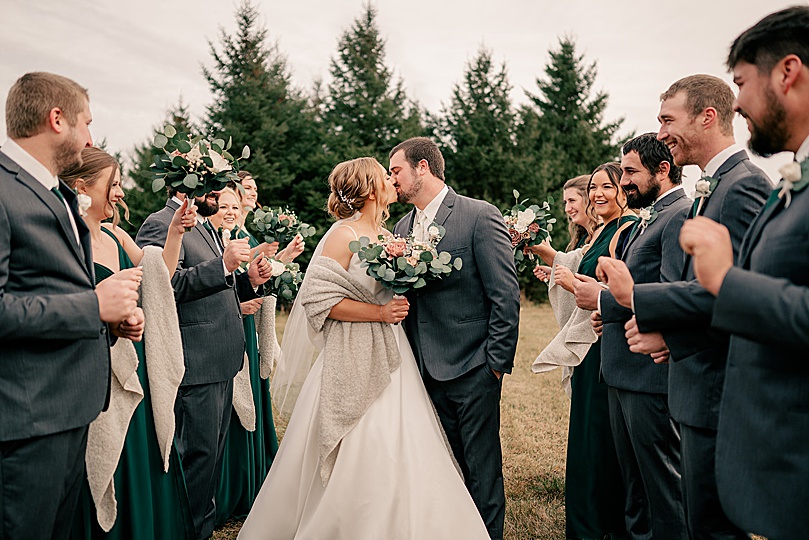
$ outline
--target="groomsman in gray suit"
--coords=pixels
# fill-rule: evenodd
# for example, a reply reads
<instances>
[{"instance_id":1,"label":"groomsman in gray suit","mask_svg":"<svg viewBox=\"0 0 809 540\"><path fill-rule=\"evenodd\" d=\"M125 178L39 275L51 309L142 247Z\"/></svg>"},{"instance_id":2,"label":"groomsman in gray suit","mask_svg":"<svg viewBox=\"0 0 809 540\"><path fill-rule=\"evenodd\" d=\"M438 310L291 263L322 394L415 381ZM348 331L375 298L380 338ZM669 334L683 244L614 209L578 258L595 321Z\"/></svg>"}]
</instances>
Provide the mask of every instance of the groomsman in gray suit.
<instances>
[{"instance_id":1,"label":"groomsman in gray suit","mask_svg":"<svg viewBox=\"0 0 809 540\"><path fill-rule=\"evenodd\" d=\"M620 305L611 294L592 279L582 276L574 283L578 305L585 309L597 309L603 321L602 354L602 374L608 389L611 427L627 492L626 511L626 527L632 538L685 539L687 535L680 483L680 440L678 427L671 416L668 403L668 370L666 365L655 364L649 356L630 352L623 325L632 317L632 311ZM681 169L675 165L668 147L656 139L656 133L647 133L631 140L623 146L621 183L631 208L640 208L641 221L633 227L622 256L637 283L658 283L681 280L684 256L678 243L679 231L692 205L681 186Z\"/></svg>"},{"instance_id":2,"label":"groomsman in gray suit","mask_svg":"<svg viewBox=\"0 0 809 540\"><path fill-rule=\"evenodd\" d=\"M79 213L74 192L57 178L60 172L81 162L81 149L92 144L89 128L91 116L87 91L69 78L42 72L25 74L12 85L6 101L6 124L9 137L0 149L0 357L0 539L55 539L68 537L83 477L88 426L108 403L110 377L109 327L123 337L139 340L143 330L142 312L137 306L140 269L134 269L104 281L95 289L90 233Z\"/></svg>"},{"instance_id":3,"label":"groomsman in gray suit","mask_svg":"<svg viewBox=\"0 0 809 540\"><path fill-rule=\"evenodd\" d=\"M783 178L749 228L734 267L732 235L727 228L703 216L688 221L681 233L682 248L692 256L695 278L716 298L711 320L711 327L731 334L723 395L721 400L716 447L716 479L720 501L728 517L742 529L776 540L806 538L809 534L809 513L805 510L809 494L809 364L806 357L809 344L809 258L806 235L809 228L809 102L809 7L800 5L767 16L733 41L727 63L740 90L734 108L746 119L751 133L750 148L764 157L782 151L794 152L796 162L782 169Z\"/></svg>"},{"instance_id":4,"label":"groomsman in gray suit","mask_svg":"<svg viewBox=\"0 0 809 540\"><path fill-rule=\"evenodd\" d=\"M445 227L446 233L437 248L463 260L463 268L444 279L409 295L410 313L403 323L428 391L435 406L470 493L493 539L502 539L505 505L500 436L500 398L503 373L511 373L518 338L520 295L510 238L501 213L491 204L459 195L444 183L444 159L438 147L430 139L421 137L402 142L390 152L390 174L400 202L414 204L414 209L399 221L393 231L398 235L424 239L433 221Z\"/></svg>"},{"instance_id":5,"label":"groomsman in gray suit","mask_svg":"<svg viewBox=\"0 0 809 540\"><path fill-rule=\"evenodd\" d=\"M207 218L218 211L218 192L196 198L198 225L184 235L177 270L172 279L183 345L186 368L175 405L176 429L176 443L186 477L192 514L198 539L207 539L213 534L215 511L214 497L221 474L222 454L232 409L233 378L242 366L245 348L240 302L258 297L254 289L268 280L271 274L268 262L262 256L252 262L247 273L233 274L242 263L250 260L250 250L246 239L233 240L225 248ZM164 245L170 221L185 195L170 191L171 198L163 209L150 215L141 226L135 241L140 245Z\"/></svg>"},{"instance_id":6,"label":"groomsman in gray suit","mask_svg":"<svg viewBox=\"0 0 809 540\"><path fill-rule=\"evenodd\" d=\"M692 260L688 256L683 280L672 283L640 284L634 287L631 275L621 261L606 261L602 267L614 298L623 306L633 308L636 320L629 321L627 336L631 351L648 354L668 349L672 362L669 368L669 401L673 418L680 424L683 493L690 537L695 538L732 539L748 538L747 534L728 520L719 502L715 479L716 432L729 342L729 335L709 328L715 298L695 281ZM710 75L693 75L675 82L661 97L659 139L669 145L677 166L697 165L704 171L690 216L705 216L726 226L730 232L734 255L738 254L742 239L750 223L761 209L772 187L766 173L751 163L744 149L734 142L732 122L734 94L725 82Z\"/></svg>"}]
</instances>

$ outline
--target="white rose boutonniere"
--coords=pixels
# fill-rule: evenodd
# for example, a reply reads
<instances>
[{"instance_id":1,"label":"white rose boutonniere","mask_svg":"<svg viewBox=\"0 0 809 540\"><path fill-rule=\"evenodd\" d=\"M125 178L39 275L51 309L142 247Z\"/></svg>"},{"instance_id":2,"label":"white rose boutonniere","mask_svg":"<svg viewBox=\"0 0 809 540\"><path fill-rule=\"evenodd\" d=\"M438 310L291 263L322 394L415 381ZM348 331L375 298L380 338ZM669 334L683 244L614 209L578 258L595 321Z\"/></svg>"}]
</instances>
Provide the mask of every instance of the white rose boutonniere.
<instances>
[{"instance_id":1,"label":"white rose boutonniere","mask_svg":"<svg viewBox=\"0 0 809 540\"><path fill-rule=\"evenodd\" d=\"M708 197L712 193L710 182L704 178L697 181L695 188L694 198Z\"/></svg>"},{"instance_id":2,"label":"white rose boutonniere","mask_svg":"<svg viewBox=\"0 0 809 540\"><path fill-rule=\"evenodd\" d=\"M653 222L656 218L658 214L653 205L649 206L641 209L638 214L640 221L639 228L640 226L640 234L644 233L647 226Z\"/></svg>"},{"instance_id":3,"label":"white rose boutonniere","mask_svg":"<svg viewBox=\"0 0 809 540\"><path fill-rule=\"evenodd\" d=\"M783 166L779 169L779 172L782 176L782 180L780 184L780 190L777 197L786 199L785 208L788 208L791 201L791 195L793 191L797 191L804 188L805 184L796 190L796 184L801 182L802 174L802 168L801 164L793 161Z\"/></svg>"},{"instance_id":4,"label":"white rose boutonniere","mask_svg":"<svg viewBox=\"0 0 809 540\"><path fill-rule=\"evenodd\" d=\"M440 239L441 235L439 228L434 225L434 224L428 227L428 233L430 240L434 242Z\"/></svg>"},{"instance_id":5,"label":"white rose boutonniere","mask_svg":"<svg viewBox=\"0 0 809 540\"><path fill-rule=\"evenodd\" d=\"M77 201L79 213L81 217L85 217L87 214L87 212L92 205L92 201L91 197L85 194L77 194Z\"/></svg>"}]
</instances>

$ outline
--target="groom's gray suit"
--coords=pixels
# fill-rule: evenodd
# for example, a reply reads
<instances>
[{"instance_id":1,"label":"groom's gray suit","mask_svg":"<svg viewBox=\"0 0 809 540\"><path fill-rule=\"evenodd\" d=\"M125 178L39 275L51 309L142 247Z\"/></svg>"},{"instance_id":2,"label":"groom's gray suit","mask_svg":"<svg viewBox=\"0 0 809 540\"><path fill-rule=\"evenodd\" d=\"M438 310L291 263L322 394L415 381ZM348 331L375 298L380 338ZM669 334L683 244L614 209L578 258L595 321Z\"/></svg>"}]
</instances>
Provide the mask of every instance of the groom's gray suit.
<instances>
[{"instance_id":1,"label":"groom's gray suit","mask_svg":"<svg viewBox=\"0 0 809 540\"><path fill-rule=\"evenodd\" d=\"M184 235L177 270L172 279L184 352L185 372L175 405L176 427L176 442L185 473L196 531L199 538L209 538L213 532L215 511L214 498L220 477L223 446L229 424L232 407L232 380L242 365L245 349L244 334L237 288L245 300L256 297L245 274L226 277L219 245L212 234L198 223L193 229ZM164 245L169 225L178 205L170 199L165 208L149 216L140 228L136 240L139 245Z\"/></svg>"},{"instance_id":2,"label":"groom's gray suit","mask_svg":"<svg viewBox=\"0 0 809 540\"><path fill-rule=\"evenodd\" d=\"M67 538L84 472L84 459L88 424L100 413L108 398L110 375L110 362L107 326L100 321L98 302L95 292L90 233L79 214L75 194L65 185L60 183L60 192L71 208L79 235L78 243L63 201L0 150L0 539Z\"/></svg>"},{"instance_id":3,"label":"groom's gray suit","mask_svg":"<svg viewBox=\"0 0 809 540\"><path fill-rule=\"evenodd\" d=\"M463 260L463 268L441 281L435 282L408 295L411 308L404 325L429 393L434 403L468 487L492 538L502 538L505 503L499 430L499 408L501 384L493 372L511 373L519 330L520 293L510 240L502 215L492 204L458 195L450 187L435 216L435 221L447 230L437 248ZM405 237L412 231L415 215L415 208L397 223L394 233Z\"/></svg>"}]
</instances>

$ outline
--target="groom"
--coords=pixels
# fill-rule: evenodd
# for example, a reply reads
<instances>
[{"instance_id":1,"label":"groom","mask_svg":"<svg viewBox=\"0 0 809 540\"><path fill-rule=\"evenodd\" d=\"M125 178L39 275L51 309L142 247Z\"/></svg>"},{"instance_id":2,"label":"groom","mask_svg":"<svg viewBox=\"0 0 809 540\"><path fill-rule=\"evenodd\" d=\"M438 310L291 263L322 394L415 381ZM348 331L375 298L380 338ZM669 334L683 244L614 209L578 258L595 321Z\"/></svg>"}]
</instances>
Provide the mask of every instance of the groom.
<instances>
[{"instance_id":1,"label":"groom","mask_svg":"<svg viewBox=\"0 0 809 540\"><path fill-rule=\"evenodd\" d=\"M438 247L463 261L462 270L409 295L410 313L404 324L428 392L434 404L468 488L492 539L502 539L505 506L500 439L500 398L503 373L511 373L518 337L520 294L509 235L500 212L491 204L459 195L444 183L444 159L437 145L427 138L419 137L400 142L389 154L391 180L396 188L399 202L413 204L415 208L398 222L393 232L401 237L413 233L417 239L426 239L429 226L435 221L447 230Z\"/></svg>"}]
</instances>

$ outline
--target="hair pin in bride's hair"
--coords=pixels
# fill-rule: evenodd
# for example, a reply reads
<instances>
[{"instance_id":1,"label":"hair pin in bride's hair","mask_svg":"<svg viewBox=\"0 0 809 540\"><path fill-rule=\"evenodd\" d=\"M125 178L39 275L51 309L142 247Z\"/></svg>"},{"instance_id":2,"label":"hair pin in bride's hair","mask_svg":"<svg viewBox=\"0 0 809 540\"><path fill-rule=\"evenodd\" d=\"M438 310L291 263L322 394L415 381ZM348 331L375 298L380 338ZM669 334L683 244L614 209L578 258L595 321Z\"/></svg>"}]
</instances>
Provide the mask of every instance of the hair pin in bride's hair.
<instances>
[{"instance_id":1,"label":"hair pin in bride's hair","mask_svg":"<svg viewBox=\"0 0 809 540\"><path fill-rule=\"evenodd\" d=\"M337 190L337 193L342 202L343 202L352 210L356 209L353 207L353 203L355 199L350 199L345 196L344 195L342 191L343 190Z\"/></svg>"}]
</instances>

